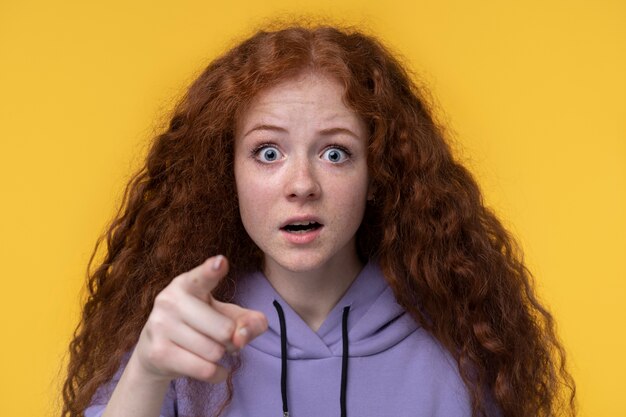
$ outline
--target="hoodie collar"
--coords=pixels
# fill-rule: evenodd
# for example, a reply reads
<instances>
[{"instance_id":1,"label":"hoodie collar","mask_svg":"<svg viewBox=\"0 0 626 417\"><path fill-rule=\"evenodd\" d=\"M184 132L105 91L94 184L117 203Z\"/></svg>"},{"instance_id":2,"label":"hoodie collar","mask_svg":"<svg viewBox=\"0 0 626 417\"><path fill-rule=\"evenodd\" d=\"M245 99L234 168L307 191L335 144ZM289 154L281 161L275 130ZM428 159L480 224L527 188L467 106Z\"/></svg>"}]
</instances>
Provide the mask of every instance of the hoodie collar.
<instances>
[{"instance_id":1,"label":"hoodie collar","mask_svg":"<svg viewBox=\"0 0 626 417\"><path fill-rule=\"evenodd\" d=\"M347 328L350 342L350 356L368 356L385 350L397 344L418 328L417 324L397 303L391 289L386 282L378 265L370 260L365 266L342 297L330 312L317 332L313 331L276 291L262 272L256 272L243 277L239 282L237 292L237 302L244 307L260 311L268 318L269 330L248 344L253 348L277 357L281 357L280 340L280 322L273 303L275 299L283 308L288 336L287 355L289 359L317 359L335 356L342 357L342 315L344 307L350 306L350 314Z\"/></svg>"}]
</instances>

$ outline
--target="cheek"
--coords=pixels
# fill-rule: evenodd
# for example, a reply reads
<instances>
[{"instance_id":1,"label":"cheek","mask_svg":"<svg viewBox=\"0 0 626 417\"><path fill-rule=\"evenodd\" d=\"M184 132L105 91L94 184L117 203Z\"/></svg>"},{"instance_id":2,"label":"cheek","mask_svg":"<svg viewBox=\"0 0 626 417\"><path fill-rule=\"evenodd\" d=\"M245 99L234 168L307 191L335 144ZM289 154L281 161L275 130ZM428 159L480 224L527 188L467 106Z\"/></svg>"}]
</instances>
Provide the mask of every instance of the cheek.
<instances>
[{"instance_id":1,"label":"cheek","mask_svg":"<svg viewBox=\"0 0 626 417\"><path fill-rule=\"evenodd\" d=\"M344 181L336 183L334 185L331 192L335 197L337 205L341 212L339 214L343 216L349 216L355 219L353 220L359 223L367 201L368 181L366 173L360 175L356 175L348 181Z\"/></svg>"},{"instance_id":2,"label":"cheek","mask_svg":"<svg viewBox=\"0 0 626 417\"><path fill-rule=\"evenodd\" d=\"M246 172L245 168L242 168L241 165L236 163L235 166L235 177L236 193L237 193L240 215L245 226L246 225L248 217L255 212L251 208L251 199L253 187L250 183L250 176Z\"/></svg>"},{"instance_id":3,"label":"cheek","mask_svg":"<svg viewBox=\"0 0 626 417\"><path fill-rule=\"evenodd\" d=\"M243 225L249 234L253 235L255 230L260 229L267 222L273 201L271 189L268 188L267 181L263 181L257 174L250 170L239 173L236 177L236 182L239 205L239 210Z\"/></svg>"},{"instance_id":4,"label":"cheek","mask_svg":"<svg viewBox=\"0 0 626 417\"><path fill-rule=\"evenodd\" d=\"M247 228L247 224L255 214L257 210L254 210L256 197L254 193L254 186L248 182L240 180L237 185L237 190L239 205L239 209L242 220L244 224Z\"/></svg>"}]
</instances>

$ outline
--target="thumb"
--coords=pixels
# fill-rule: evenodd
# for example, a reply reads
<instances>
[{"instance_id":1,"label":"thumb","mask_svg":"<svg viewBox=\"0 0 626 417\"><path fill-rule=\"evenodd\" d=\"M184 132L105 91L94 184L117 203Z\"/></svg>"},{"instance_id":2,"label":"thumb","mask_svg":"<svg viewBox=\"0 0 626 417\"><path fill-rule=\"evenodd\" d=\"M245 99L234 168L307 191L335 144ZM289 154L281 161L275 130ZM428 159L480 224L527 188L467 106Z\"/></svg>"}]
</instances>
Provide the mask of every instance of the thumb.
<instances>
[{"instance_id":1,"label":"thumb","mask_svg":"<svg viewBox=\"0 0 626 417\"><path fill-rule=\"evenodd\" d=\"M231 340L233 344L237 349L241 349L248 343L263 333L268 329L268 322L266 316L261 312L244 308L232 303L224 303L213 299L212 305L215 310L235 321L235 330Z\"/></svg>"}]
</instances>

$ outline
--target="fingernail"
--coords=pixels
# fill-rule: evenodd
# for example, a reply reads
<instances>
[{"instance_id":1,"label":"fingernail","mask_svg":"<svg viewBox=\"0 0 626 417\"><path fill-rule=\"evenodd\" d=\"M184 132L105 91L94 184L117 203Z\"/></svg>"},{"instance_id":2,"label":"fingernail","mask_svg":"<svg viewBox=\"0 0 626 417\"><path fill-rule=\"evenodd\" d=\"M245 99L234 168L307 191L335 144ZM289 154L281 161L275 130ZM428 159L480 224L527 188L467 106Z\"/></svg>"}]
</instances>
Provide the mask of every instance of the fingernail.
<instances>
[{"instance_id":1,"label":"fingernail","mask_svg":"<svg viewBox=\"0 0 626 417\"><path fill-rule=\"evenodd\" d=\"M219 270L223 262L224 257L222 255L218 255L214 260L212 265L212 269L215 270Z\"/></svg>"},{"instance_id":2,"label":"fingernail","mask_svg":"<svg viewBox=\"0 0 626 417\"><path fill-rule=\"evenodd\" d=\"M242 338L246 338L248 335L248 329L245 327L241 327L237 332Z\"/></svg>"}]
</instances>

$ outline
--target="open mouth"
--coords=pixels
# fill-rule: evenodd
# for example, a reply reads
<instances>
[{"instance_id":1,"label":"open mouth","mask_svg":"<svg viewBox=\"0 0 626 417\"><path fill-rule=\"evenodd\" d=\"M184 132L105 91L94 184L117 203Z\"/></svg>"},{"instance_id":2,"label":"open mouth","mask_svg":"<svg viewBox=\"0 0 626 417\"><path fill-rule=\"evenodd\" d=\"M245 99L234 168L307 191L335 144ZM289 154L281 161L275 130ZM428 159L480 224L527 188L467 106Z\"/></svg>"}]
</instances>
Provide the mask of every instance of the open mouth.
<instances>
[{"instance_id":1,"label":"open mouth","mask_svg":"<svg viewBox=\"0 0 626 417\"><path fill-rule=\"evenodd\" d=\"M322 227L322 224L314 221L308 221L304 222L298 222L287 225L281 228L281 229L290 233L305 233L311 231L316 230Z\"/></svg>"}]
</instances>

